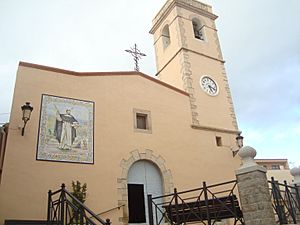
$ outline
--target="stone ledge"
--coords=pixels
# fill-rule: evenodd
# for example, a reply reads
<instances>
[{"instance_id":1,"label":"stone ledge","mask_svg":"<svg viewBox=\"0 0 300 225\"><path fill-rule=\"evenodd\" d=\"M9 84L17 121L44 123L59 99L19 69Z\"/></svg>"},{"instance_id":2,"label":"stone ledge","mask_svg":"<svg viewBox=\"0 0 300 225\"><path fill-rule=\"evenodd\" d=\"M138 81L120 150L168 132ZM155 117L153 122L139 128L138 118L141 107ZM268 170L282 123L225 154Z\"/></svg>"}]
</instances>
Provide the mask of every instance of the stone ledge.
<instances>
[{"instance_id":1,"label":"stone ledge","mask_svg":"<svg viewBox=\"0 0 300 225\"><path fill-rule=\"evenodd\" d=\"M261 166L257 165L248 167L244 168L241 168L235 171L236 176L237 175L240 175L248 173L257 171L265 173L267 172L267 169Z\"/></svg>"}]
</instances>

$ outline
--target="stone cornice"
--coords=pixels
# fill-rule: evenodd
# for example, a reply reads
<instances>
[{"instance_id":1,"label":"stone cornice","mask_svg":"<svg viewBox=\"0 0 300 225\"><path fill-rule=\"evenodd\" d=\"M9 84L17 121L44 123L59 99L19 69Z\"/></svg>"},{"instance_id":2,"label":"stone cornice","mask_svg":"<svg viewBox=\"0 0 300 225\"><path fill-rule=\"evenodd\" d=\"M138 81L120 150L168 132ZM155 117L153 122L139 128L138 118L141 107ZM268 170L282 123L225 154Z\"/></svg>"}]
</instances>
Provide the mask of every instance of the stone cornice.
<instances>
[{"instance_id":1,"label":"stone cornice","mask_svg":"<svg viewBox=\"0 0 300 225\"><path fill-rule=\"evenodd\" d=\"M161 24L169 14L176 6L189 10L193 12L207 17L213 20L214 20L219 17L215 15L208 10L210 9L211 11L211 6L204 4L194 0L173 0L172 2L168 1L165 4L155 17L153 20L153 25L150 31L149 31L152 35L156 31Z\"/></svg>"},{"instance_id":2,"label":"stone cornice","mask_svg":"<svg viewBox=\"0 0 300 225\"><path fill-rule=\"evenodd\" d=\"M267 169L261 166L257 165L252 165L254 166L243 168L242 168L235 170L235 173L236 175L240 175L249 173L257 171L259 172L266 173L267 171Z\"/></svg>"},{"instance_id":3,"label":"stone cornice","mask_svg":"<svg viewBox=\"0 0 300 225\"><path fill-rule=\"evenodd\" d=\"M241 131L237 130L233 130L221 128L207 126L199 125L192 125L190 126L194 129L204 130L218 132L233 134L241 134Z\"/></svg>"}]
</instances>

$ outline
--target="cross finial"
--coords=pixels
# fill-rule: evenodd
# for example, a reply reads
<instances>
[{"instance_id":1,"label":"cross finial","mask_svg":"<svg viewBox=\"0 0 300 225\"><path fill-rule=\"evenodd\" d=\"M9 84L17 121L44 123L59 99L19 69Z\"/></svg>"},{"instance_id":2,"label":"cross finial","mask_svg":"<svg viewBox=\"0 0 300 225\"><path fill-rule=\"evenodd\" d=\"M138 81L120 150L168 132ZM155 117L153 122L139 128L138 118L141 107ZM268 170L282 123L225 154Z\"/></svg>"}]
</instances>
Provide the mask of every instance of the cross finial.
<instances>
[{"instance_id":1,"label":"cross finial","mask_svg":"<svg viewBox=\"0 0 300 225\"><path fill-rule=\"evenodd\" d=\"M129 53L133 56L135 64L135 68L134 69L135 71L139 71L139 69L138 60L141 59L142 56L146 56L147 55L143 53L138 49L136 44L134 44L134 47L131 47L130 50L124 50Z\"/></svg>"}]
</instances>

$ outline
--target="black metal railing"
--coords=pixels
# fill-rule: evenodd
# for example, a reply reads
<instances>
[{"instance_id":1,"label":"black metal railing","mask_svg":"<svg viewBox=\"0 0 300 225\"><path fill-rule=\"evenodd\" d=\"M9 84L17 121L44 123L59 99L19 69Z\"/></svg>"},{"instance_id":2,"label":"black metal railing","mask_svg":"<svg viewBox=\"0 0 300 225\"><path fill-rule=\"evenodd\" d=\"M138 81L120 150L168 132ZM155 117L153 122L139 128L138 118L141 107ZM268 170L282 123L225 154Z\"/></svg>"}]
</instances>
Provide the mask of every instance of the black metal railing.
<instances>
[{"instance_id":1,"label":"black metal railing","mask_svg":"<svg viewBox=\"0 0 300 225\"><path fill-rule=\"evenodd\" d=\"M272 176L271 181L268 181L271 193L273 209L274 209L276 216L276 220L277 224L297 224L298 221L299 223L300 217L300 196L299 189L300 187L296 185L292 186L293 185L288 185L286 181L283 182L285 183L280 183L276 181Z\"/></svg>"},{"instance_id":2,"label":"black metal railing","mask_svg":"<svg viewBox=\"0 0 300 225\"><path fill-rule=\"evenodd\" d=\"M79 201L76 197L66 190L65 186L66 185L62 184L61 189L57 190L58 191L53 192L49 189L48 196L48 201L47 224L50 225L109 225L111 224L109 219L103 220L98 216L91 210Z\"/></svg>"},{"instance_id":3,"label":"black metal railing","mask_svg":"<svg viewBox=\"0 0 300 225\"><path fill-rule=\"evenodd\" d=\"M203 181L203 187L186 191L178 192L176 188L174 189L174 193L166 195L154 197L148 194L148 203L149 225L158 225L164 223L169 223L172 225L191 223L201 223L207 225L211 225L223 219L232 220L233 225L238 223L244 224L243 216L238 202L237 193L237 184L236 180L208 186Z\"/></svg>"}]
</instances>

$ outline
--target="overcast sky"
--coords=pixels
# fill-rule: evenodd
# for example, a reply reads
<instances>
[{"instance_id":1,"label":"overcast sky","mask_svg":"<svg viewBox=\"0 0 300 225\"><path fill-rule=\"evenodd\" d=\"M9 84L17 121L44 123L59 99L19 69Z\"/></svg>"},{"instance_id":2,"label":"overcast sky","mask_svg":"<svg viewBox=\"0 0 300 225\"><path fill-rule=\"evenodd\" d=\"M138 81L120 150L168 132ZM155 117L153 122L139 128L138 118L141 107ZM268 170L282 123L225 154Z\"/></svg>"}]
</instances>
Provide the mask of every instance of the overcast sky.
<instances>
[{"instance_id":1,"label":"overcast sky","mask_svg":"<svg viewBox=\"0 0 300 225\"><path fill-rule=\"evenodd\" d=\"M208 0L202 1L213 6L214 13L219 16L216 22L230 85L239 126L245 139L245 144L254 147L258 153L257 158L287 158L293 167L300 165L300 25L300 0L294 0ZM153 76L156 72L152 35L149 34L153 18L166 0L116 0L112 1L96 0L0 0L0 122L8 122L16 73L19 61L23 61L66 69L80 72L89 71L120 71L133 70L132 58L123 50L130 48L135 42L139 47L141 51L148 55L141 60L140 68L142 72Z\"/></svg>"}]
</instances>

